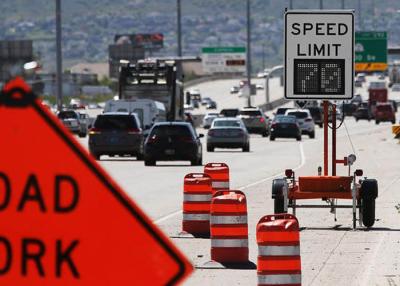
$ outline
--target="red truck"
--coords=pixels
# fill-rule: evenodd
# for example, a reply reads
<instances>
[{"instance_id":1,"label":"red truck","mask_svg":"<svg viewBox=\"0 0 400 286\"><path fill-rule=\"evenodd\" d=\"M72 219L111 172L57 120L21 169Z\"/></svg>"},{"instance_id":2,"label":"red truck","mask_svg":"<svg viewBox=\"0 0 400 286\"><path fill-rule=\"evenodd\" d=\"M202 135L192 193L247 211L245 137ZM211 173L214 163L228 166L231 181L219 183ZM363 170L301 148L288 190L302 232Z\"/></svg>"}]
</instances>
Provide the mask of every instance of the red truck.
<instances>
[{"instance_id":1,"label":"red truck","mask_svg":"<svg viewBox=\"0 0 400 286\"><path fill-rule=\"evenodd\" d=\"M369 86L368 93L369 91L369 98L368 105L369 103L369 108L373 117L375 117L376 111L376 107L377 103L387 103L388 101L388 90L384 81L378 81L374 82L371 82Z\"/></svg>"}]
</instances>

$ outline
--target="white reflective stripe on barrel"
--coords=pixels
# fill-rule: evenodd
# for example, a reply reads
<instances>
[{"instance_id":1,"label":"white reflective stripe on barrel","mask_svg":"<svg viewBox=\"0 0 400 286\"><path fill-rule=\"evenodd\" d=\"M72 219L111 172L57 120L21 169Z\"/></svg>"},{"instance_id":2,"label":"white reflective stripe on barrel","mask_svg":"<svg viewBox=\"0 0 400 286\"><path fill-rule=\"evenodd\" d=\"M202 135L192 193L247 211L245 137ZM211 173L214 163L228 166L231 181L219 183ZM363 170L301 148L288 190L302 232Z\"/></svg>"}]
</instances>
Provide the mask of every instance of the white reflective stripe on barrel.
<instances>
[{"instance_id":1,"label":"white reflective stripe on barrel","mask_svg":"<svg viewBox=\"0 0 400 286\"><path fill-rule=\"evenodd\" d=\"M228 188L229 190L229 181L212 181L212 188Z\"/></svg>"},{"instance_id":2,"label":"white reflective stripe on barrel","mask_svg":"<svg viewBox=\"0 0 400 286\"><path fill-rule=\"evenodd\" d=\"M284 285L291 284L301 284L301 274L271 274L269 275L258 275L258 284L279 285L286 284Z\"/></svg>"},{"instance_id":3,"label":"white reflective stripe on barrel","mask_svg":"<svg viewBox=\"0 0 400 286\"><path fill-rule=\"evenodd\" d=\"M211 201L212 197L212 194L184 194L184 201L199 202L207 202Z\"/></svg>"},{"instance_id":4,"label":"white reflective stripe on barrel","mask_svg":"<svg viewBox=\"0 0 400 286\"><path fill-rule=\"evenodd\" d=\"M183 220L186 221L209 221L210 215L208 214L185 214L184 212L183 216Z\"/></svg>"},{"instance_id":5,"label":"white reflective stripe on barrel","mask_svg":"<svg viewBox=\"0 0 400 286\"><path fill-rule=\"evenodd\" d=\"M300 255L300 247L298 246L263 246L259 245L258 248L258 252L259 256L293 256Z\"/></svg>"},{"instance_id":6,"label":"white reflective stripe on barrel","mask_svg":"<svg viewBox=\"0 0 400 286\"><path fill-rule=\"evenodd\" d=\"M211 242L211 247L248 247L248 240L246 239L213 239L212 237Z\"/></svg>"},{"instance_id":7,"label":"white reflective stripe on barrel","mask_svg":"<svg viewBox=\"0 0 400 286\"><path fill-rule=\"evenodd\" d=\"M219 216L211 215L211 224L247 224L247 215L239 216Z\"/></svg>"}]
</instances>

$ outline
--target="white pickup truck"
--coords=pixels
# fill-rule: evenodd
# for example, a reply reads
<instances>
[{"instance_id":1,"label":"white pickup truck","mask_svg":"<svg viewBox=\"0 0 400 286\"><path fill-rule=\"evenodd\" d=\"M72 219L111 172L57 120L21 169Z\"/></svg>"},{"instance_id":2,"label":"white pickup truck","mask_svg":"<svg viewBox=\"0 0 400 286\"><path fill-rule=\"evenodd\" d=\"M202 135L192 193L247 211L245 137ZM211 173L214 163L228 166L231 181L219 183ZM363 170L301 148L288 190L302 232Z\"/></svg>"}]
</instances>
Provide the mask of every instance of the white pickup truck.
<instances>
[{"instance_id":1,"label":"white pickup truck","mask_svg":"<svg viewBox=\"0 0 400 286\"><path fill-rule=\"evenodd\" d=\"M160 102L148 99L122 99L118 100L110 100L106 102L105 107L103 112L123 112L136 113L140 119L141 128L145 130L150 129L155 122L161 122L166 121L166 109L164 104Z\"/></svg>"}]
</instances>

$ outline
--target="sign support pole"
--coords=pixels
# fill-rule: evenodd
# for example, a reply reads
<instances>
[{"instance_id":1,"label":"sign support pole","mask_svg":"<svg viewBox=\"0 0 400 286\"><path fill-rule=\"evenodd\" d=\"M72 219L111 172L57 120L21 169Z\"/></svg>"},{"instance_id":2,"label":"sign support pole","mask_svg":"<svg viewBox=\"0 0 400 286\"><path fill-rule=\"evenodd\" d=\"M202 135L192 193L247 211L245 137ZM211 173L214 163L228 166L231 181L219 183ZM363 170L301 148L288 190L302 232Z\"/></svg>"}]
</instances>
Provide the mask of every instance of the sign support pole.
<instances>
[{"instance_id":1,"label":"sign support pole","mask_svg":"<svg viewBox=\"0 0 400 286\"><path fill-rule=\"evenodd\" d=\"M337 164L336 155L336 106L337 105L333 104L332 115L332 176L336 176L336 162Z\"/></svg>"},{"instance_id":2,"label":"sign support pole","mask_svg":"<svg viewBox=\"0 0 400 286\"><path fill-rule=\"evenodd\" d=\"M325 99L323 103L324 113L324 176L328 176L328 153L328 101L326 100Z\"/></svg>"}]
</instances>

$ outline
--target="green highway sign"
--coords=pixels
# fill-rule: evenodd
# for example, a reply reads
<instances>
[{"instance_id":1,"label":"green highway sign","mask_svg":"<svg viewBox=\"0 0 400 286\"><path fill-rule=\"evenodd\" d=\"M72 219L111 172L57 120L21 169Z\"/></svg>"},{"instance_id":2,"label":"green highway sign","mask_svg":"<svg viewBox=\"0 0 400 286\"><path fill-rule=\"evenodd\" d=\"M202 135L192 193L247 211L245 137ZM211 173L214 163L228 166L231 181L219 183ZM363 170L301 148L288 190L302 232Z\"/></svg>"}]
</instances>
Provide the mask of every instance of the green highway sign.
<instances>
[{"instance_id":1,"label":"green highway sign","mask_svg":"<svg viewBox=\"0 0 400 286\"><path fill-rule=\"evenodd\" d=\"M355 68L356 72L383 71L387 70L387 32L355 32Z\"/></svg>"}]
</instances>

